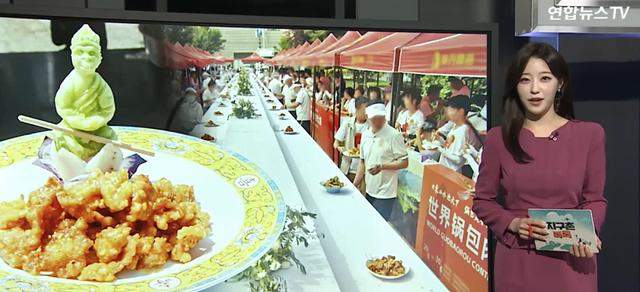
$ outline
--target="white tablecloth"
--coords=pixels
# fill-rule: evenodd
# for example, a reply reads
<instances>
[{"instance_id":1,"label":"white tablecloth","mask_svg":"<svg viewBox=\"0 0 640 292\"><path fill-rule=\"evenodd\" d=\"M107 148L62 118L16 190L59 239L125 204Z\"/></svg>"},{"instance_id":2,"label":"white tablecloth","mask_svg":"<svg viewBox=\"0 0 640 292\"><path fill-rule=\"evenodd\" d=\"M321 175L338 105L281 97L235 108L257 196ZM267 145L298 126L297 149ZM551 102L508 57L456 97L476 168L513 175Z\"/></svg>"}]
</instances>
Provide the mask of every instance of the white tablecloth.
<instances>
[{"instance_id":1,"label":"white tablecloth","mask_svg":"<svg viewBox=\"0 0 640 292\"><path fill-rule=\"evenodd\" d=\"M203 118L205 125L210 119L220 127L207 127L198 124L191 134L195 136L200 136L205 133L215 137L218 145L242 155L260 167L275 181L282 194L287 205L297 209L306 208L277 141L276 136L267 117L267 113L262 105L260 96L249 96L238 99L247 99L253 102L261 117L250 119L239 119L229 116L232 110L231 99L218 99L224 103L226 107L219 107L220 102L216 102L208 109ZM305 266L308 274L302 274L295 266L279 271L278 274L286 279L288 291L314 291L323 292L340 291L326 256L318 239L310 239L308 247L299 247L294 249L296 255ZM240 282L227 282L208 289L205 291L249 291L249 287L246 281ZM223 112L223 117L213 114L217 111Z\"/></svg>"},{"instance_id":2,"label":"white tablecloth","mask_svg":"<svg viewBox=\"0 0 640 292\"><path fill-rule=\"evenodd\" d=\"M377 212L308 134L305 133L301 126L291 121L282 121L278 119L276 112L270 112L268 118L273 128L280 128L290 124L300 135L285 135L279 131L276 136L306 206L312 212L319 214L316 221L319 237L341 290L350 292L389 291L448 291L436 276L423 262L403 239ZM411 268L411 272L402 279L386 281L372 276L365 267L366 255L394 255L402 259ZM335 195L326 193L320 182L336 175L346 184L343 192ZM268 92L265 86L253 80L253 87ZM280 105L275 97L270 98L276 100L276 105ZM263 104L267 103L262 99Z\"/></svg>"}]
</instances>

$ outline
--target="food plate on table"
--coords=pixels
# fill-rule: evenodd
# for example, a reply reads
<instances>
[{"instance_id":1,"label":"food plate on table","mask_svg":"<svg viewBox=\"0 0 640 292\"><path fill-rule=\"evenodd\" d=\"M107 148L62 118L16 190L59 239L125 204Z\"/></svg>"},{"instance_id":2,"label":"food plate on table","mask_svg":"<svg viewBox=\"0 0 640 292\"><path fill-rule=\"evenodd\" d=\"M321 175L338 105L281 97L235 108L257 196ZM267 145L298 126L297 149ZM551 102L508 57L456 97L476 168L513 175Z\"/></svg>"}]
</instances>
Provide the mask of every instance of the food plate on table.
<instances>
[{"instance_id":1,"label":"food plate on table","mask_svg":"<svg viewBox=\"0 0 640 292\"><path fill-rule=\"evenodd\" d=\"M218 116L222 116L225 114L219 111L217 111L213 113L215 114L214 115Z\"/></svg>"},{"instance_id":2,"label":"food plate on table","mask_svg":"<svg viewBox=\"0 0 640 292\"><path fill-rule=\"evenodd\" d=\"M407 275L410 270L409 266L407 266L405 262L398 258L392 255L386 255L384 256L368 256L365 262L365 268L373 275L379 278L384 279L390 280L394 279L398 279Z\"/></svg>"},{"instance_id":3,"label":"food plate on table","mask_svg":"<svg viewBox=\"0 0 640 292\"><path fill-rule=\"evenodd\" d=\"M320 184L325 188L328 193L339 193L344 186L344 183L340 181L339 176L335 176Z\"/></svg>"},{"instance_id":4,"label":"food plate on table","mask_svg":"<svg viewBox=\"0 0 640 292\"><path fill-rule=\"evenodd\" d=\"M206 123L205 122L205 127L219 127L219 125L210 120Z\"/></svg>"},{"instance_id":5,"label":"food plate on table","mask_svg":"<svg viewBox=\"0 0 640 292\"><path fill-rule=\"evenodd\" d=\"M360 157L360 153L359 148L354 147L344 151L343 154L348 157L353 158L358 158Z\"/></svg>"},{"instance_id":6,"label":"food plate on table","mask_svg":"<svg viewBox=\"0 0 640 292\"><path fill-rule=\"evenodd\" d=\"M290 126L288 126L282 131L286 134L297 134L297 132Z\"/></svg>"},{"instance_id":7,"label":"food plate on table","mask_svg":"<svg viewBox=\"0 0 640 292\"><path fill-rule=\"evenodd\" d=\"M154 157L144 156L147 161L139 166L130 181L148 178L147 183L155 186L143 188L147 195L164 190L161 185L173 185L176 189L181 188L193 202L192 207L200 209L210 217L199 216L211 230L191 247L179 251L176 262L169 253L166 263L149 270L126 269L115 274L115 278L88 280L65 279L54 273L71 270L82 263L72 261L50 262L64 257L42 257L44 263L52 263L63 270L52 273L43 272L35 275L9 265L12 253L0 252L0 290L11 290L17 287L29 291L122 291L142 291L164 289L183 291L197 291L216 285L243 271L263 256L276 241L284 225L285 207L282 197L274 182L245 158L194 137L158 130L129 127L113 127L120 142L156 152ZM55 218L56 203L38 210L48 200L41 200L48 190L40 188L48 181L49 192L58 188L53 182L52 173L33 164L39 159L39 150L48 132L40 132L0 142L0 203L0 219L0 241L5 240L4 248L25 252L30 249L26 241L17 240L13 235L36 231L32 227L18 226L12 231L8 229L13 213L4 212L9 208L19 208L20 202L37 205L35 209L49 222ZM87 190L91 188L80 188L82 181L69 180L49 199L59 201L61 205L74 201L75 197L60 196L64 194L74 194L73 190ZM137 259L137 265L143 265L146 256L157 248L162 249L163 244L151 245L148 253L138 253L137 248L144 250L145 244L135 245L129 243L141 240L133 237L121 242ZM75 238L79 232L84 232L88 238L95 227L102 225L89 224L89 229L83 229L75 216L67 225L60 223L57 228L64 228ZM97 249L91 240L71 240L58 246L71 253L91 245ZM115 221L129 220L131 213L120 216L118 212L132 212L128 209L113 212L101 209L95 218L103 218L105 214L112 214ZM106 179L96 195L105 197L109 188ZM158 233L168 232L174 228L170 220L167 231L162 231L161 220L156 222ZM122 202L135 203L123 199L111 201L110 208ZM97 263L94 255L86 254L88 263ZM107 242L116 243L115 237L105 235ZM34 193L38 200L23 201ZM71 214L83 209L68 209ZM128 226L113 226L114 231ZM130 228L137 230L144 227L136 225ZM54 234L48 246L58 237ZM122 149L125 156L133 153ZM14 244L6 245L6 240L11 240ZM146 185L138 182L131 185Z\"/></svg>"},{"instance_id":8,"label":"food plate on table","mask_svg":"<svg viewBox=\"0 0 640 292\"><path fill-rule=\"evenodd\" d=\"M270 99L266 100L267 103L274 103L274 100Z\"/></svg>"},{"instance_id":9,"label":"food plate on table","mask_svg":"<svg viewBox=\"0 0 640 292\"><path fill-rule=\"evenodd\" d=\"M214 137L210 135L205 133L205 134L202 135L201 138L203 140L214 142L216 141L215 137Z\"/></svg>"},{"instance_id":10,"label":"food plate on table","mask_svg":"<svg viewBox=\"0 0 640 292\"><path fill-rule=\"evenodd\" d=\"M288 126L282 131L286 134L292 135L293 134L298 134L298 132L294 130L291 126Z\"/></svg>"}]
</instances>

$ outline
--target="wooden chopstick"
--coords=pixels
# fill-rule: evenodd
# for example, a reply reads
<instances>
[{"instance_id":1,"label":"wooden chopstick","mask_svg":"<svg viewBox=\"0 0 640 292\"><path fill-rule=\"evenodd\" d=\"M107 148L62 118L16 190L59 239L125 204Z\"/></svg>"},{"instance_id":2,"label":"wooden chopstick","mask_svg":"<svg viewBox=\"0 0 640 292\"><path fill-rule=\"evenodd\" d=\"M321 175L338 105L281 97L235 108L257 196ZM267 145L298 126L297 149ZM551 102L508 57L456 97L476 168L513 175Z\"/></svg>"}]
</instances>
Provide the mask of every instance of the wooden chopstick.
<instances>
[{"instance_id":1,"label":"wooden chopstick","mask_svg":"<svg viewBox=\"0 0 640 292\"><path fill-rule=\"evenodd\" d=\"M98 136L94 135L84 132L59 126L48 122L22 115L18 115L18 120L25 123L44 128L52 130L59 131L72 136L93 141L104 144L110 143L117 147L135 152L153 157L155 154L154 152L139 148L133 146L128 144Z\"/></svg>"}]
</instances>

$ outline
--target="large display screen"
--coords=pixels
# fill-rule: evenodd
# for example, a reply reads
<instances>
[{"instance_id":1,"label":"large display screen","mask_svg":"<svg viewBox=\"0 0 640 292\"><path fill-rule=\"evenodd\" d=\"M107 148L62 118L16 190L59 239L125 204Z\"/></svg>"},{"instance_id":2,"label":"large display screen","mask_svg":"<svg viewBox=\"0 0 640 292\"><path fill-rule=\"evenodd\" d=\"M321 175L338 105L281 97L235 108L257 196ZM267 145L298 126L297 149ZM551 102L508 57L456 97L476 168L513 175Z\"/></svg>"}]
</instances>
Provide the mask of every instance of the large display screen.
<instances>
[{"instance_id":1,"label":"large display screen","mask_svg":"<svg viewBox=\"0 0 640 292\"><path fill-rule=\"evenodd\" d=\"M397 191L387 220L446 287L458 291L487 291L487 229L471 211L472 196L488 122L488 34L476 33L314 28L235 27L63 20L0 18L0 211L0 287L9 288L19 282L34 288L80 288L116 285L120 288L201 289L217 285L254 267L281 244L290 222L287 196L312 196L296 190L305 181L291 180L292 158L283 159L283 138L294 148L308 148L308 156L324 155L335 172L324 174L337 180L323 183L329 193L355 180L362 136L368 127L367 110L376 101L384 108L387 125L402 136L404 149L408 154L408 167L397 172ZM314 145L290 140L309 136ZM366 176L359 192L364 193L368 182ZM368 205L364 197L355 198Z\"/></svg>"}]
</instances>

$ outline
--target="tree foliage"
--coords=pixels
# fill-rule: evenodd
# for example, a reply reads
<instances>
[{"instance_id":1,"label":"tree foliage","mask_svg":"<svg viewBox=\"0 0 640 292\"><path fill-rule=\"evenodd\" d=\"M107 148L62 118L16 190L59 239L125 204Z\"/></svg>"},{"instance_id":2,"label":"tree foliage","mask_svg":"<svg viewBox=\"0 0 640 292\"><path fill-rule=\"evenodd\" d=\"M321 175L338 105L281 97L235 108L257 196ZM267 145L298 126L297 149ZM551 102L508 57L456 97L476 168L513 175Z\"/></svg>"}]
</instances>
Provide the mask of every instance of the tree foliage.
<instances>
[{"instance_id":1,"label":"tree foliage","mask_svg":"<svg viewBox=\"0 0 640 292\"><path fill-rule=\"evenodd\" d=\"M291 48L297 46L306 42L312 43L316 40L323 40L332 32L337 38L345 33L342 31L320 30L291 30L284 32L280 39L278 46L279 50L283 50Z\"/></svg>"},{"instance_id":2,"label":"tree foliage","mask_svg":"<svg viewBox=\"0 0 640 292\"><path fill-rule=\"evenodd\" d=\"M172 43L188 44L188 45L213 53L222 50L226 41L223 37L219 29L212 27L186 26L166 25L144 25L144 28L141 24L141 30L146 33L152 36L167 40Z\"/></svg>"},{"instance_id":3,"label":"tree foliage","mask_svg":"<svg viewBox=\"0 0 640 292\"><path fill-rule=\"evenodd\" d=\"M452 90L449 84L448 80L448 76L440 75L427 75L421 77L420 81L421 81L422 94L426 94L428 87L432 85L439 85L441 89L440 94L440 98L446 98L450 97ZM468 86L471 91L471 96L487 96L487 85L486 78L466 77L462 77L464 84Z\"/></svg>"}]
</instances>

